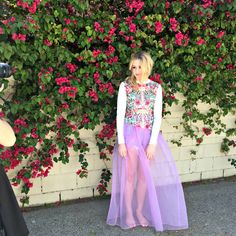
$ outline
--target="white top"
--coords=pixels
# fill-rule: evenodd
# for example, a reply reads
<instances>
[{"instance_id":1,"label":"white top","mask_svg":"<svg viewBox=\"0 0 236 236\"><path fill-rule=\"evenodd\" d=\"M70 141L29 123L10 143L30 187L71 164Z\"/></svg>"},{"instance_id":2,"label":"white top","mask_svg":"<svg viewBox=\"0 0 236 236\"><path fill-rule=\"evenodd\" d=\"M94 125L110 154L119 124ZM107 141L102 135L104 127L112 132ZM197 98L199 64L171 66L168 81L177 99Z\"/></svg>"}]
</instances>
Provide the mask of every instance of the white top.
<instances>
[{"instance_id":1,"label":"white top","mask_svg":"<svg viewBox=\"0 0 236 236\"><path fill-rule=\"evenodd\" d=\"M117 124L118 144L123 144L125 143L124 138L124 122L126 110L126 106L127 98L126 93L125 84L123 81L120 85L118 93L117 106L117 115L116 120ZM159 85L156 96L154 107L154 119L149 144L156 144L158 135L160 130L162 115L162 89L161 85ZM150 82L149 78L146 82L146 83Z\"/></svg>"}]
</instances>

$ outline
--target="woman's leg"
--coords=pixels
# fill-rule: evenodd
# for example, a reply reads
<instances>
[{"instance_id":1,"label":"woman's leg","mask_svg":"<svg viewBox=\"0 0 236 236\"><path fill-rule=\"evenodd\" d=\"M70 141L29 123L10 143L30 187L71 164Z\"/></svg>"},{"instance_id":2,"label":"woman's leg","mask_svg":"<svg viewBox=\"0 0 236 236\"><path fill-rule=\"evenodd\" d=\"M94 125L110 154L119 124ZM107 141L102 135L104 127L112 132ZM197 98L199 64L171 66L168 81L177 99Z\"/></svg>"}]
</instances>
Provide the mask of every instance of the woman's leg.
<instances>
[{"instance_id":1,"label":"woman's leg","mask_svg":"<svg viewBox=\"0 0 236 236\"><path fill-rule=\"evenodd\" d=\"M148 224L148 222L146 218L144 217L143 212L144 205L145 201L145 199L147 192L147 185L146 180L144 175L143 166L140 160L139 159L138 165L138 169L137 167L138 172L137 174L138 178L137 187L137 204L136 215L138 219L140 224L143 226L147 226Z\"/></svg>"},{"instance_id":2,"label":"woman's leg","mask_svg":"<svg viewBox=\"0 0 236 236\"><path fill-rule=\"evenodd\" d=\"M127 174L125 190L125 197L126 217L126 222L128 226L134 226L136 225L134 217L134 215L132 207L133 200L135 187L136 184L135 183L136 179L135 178L137 174L137 153L137 148L133 147L128 149L127 162L127 168L126 172Z\"/></svg>"}]
</instances>

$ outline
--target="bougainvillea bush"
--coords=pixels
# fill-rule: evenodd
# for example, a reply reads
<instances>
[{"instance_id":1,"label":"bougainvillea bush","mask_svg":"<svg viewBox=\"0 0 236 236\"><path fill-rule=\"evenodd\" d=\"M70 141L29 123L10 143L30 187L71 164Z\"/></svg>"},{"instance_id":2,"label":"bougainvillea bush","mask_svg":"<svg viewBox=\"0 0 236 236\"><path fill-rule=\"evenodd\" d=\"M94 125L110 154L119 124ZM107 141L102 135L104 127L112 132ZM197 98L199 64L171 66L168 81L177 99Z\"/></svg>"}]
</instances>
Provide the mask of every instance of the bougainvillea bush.
<instances>
[{"instance_id":1,"label":"bougainvillea bush","mask_svg":"<svg viewBox=\"0 0 236 236\"><path fill-rule=\"evenodd\" d=\"M3 0L3 12L0 25L0 60L12 65L15 81L12 101L2 104L0 116L8 119L13 127L17 137L17 141L14 147L6 149L2 146L0 152L1 162L7 170L22 166L12 181L14 185L22 185L22 193L27 194L32 186L32 178L46 177L52 168L54 162L69 163L71 147L78 153L78 174L81 178L88 176L86 154L89 149L87 143L80 138L80 129L93 129L99 125L103 128L96 136L101 159L109 161L112 150L112 141L115 135L116 97L119 84L129 73L127 69L131 52L143 50L150 52L155 62L152 79L162 84L164 91L164 115L168 114L166 107L179 102L175 94L181 94L185 97L181 102L184 109L181 125L185 128L185 134L196 140L196 146L201 143L205 135L209 135L213 132L218 134L222 132L226 135L223 147L224 152L230 146L236 145L232 138L236 133L235 127L228 130L220 118L235 111L236 102L235 93L235 18L235 0L209 0L197 1L179 0L173 1L155 0L151 1L131 0L93 0L89 1L67 0L56 1L52 0ZM104 164L97 190L103 195L107 190L107 183L110 179L111 174ZM203 114L198 108L198 103L213 104L212 108ZM197 122L203 123L203 129L198 129ZM172 141L181 144L181 139ZM4 79L5 88L9 80Z\"/></svg>"}]
</instances>

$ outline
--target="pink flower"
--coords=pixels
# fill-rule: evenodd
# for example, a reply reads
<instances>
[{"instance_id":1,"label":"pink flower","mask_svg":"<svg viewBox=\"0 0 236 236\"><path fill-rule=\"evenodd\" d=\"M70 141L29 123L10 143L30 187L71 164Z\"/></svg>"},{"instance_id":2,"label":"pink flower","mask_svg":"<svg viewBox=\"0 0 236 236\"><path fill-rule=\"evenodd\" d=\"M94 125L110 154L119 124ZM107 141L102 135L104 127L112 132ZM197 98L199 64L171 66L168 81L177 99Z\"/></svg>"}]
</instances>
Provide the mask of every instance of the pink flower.
<instances>
[{"instance_id":1,"label":"pink flower","mask_svg":"<svg viewBox=\"0 0 236 236\"><path fill-rule=\"evenodd\" d=\"M155 24L155 30L157 34L161 32L162 32L162 23L158 21L156 21Z\"/></svg>"},{"instance_id":2,"label":"pink flower","mask_svg":"<svg viewBox=\"0 0 236 236\"><path fill-rule=\"evenodd\" d=\"M4 25L6 25L10 22L8 20L4 20L2 21Z\"/></svg>"},{"instance_id":3,"label":"pink flower","mask_svg":"<svg viewBox=\"0 0 236 236\"><path fill-rule=\"evenodd\" d=\"M116 57L112 57L108 60L107 61L108 64L112 64L118 62L118 56L114 56Z\"/></svg>"},{"instance_id":4,"label":"pink flower","mask_svg":"<svg viewBox=\"0 0 236 236\"><path fill-rule=\"evenodd\" d=\"M15 17L12 16L10 19L10 20L13 24L15 21Z\"/></svg>"},{"instance_id":5,"label":"pink flower","mask_svg":"<svg viewBox=\"0 0 236 236\"><path fill-rule=\"evenodd\" d=\"M227 67L228 70L233 70L235 68L234 64L228 64Z\"/></svg>"},{"instance_id":6,"label":"pink flower","mask_svg":"<svg viewBox=\"0 0 236 236\"><path fill-rule=\"evenodd\" d=\"M90 121L90 120L87 114L84 114L83 117L82 124L89 123Z\"/></svg>"},{"instance_id":7,"label":"pink flower","mask_svg":"<svg viewBox=\"0 0 236 236\"><path fill-rule=\"evenodd\" d=\"M178 23L176 19L174 18L170 18L170 22L169 20L171 27L171 31L172 29L175 33L177 31Z\"/></svg>"},{"instance_id":8,"label":"pink flower","mask_svg":"<svg viewBox=\"0 0 236 236\"><path fill-rule=\"evenodd\" d=\"M70 73L74 73L78 67L78 66L72 63L67 63L66 65L66 69L67 67L70 71Z\"/></svg>"},{"instance_id":9,"label":"pink flower","mask_svg":"<svg viewBox=\"0 0 236 236\"><path fill-rule=\"evenodd\" d=\"M223 60L223 58L219 58L218 61L218 63L221 63Z\"/></svg>"},{"instance_id":10,"label":"pink flower","mask_svg":"<svg viewBox=\"0 0 236 236\"><path fill-rule=\"evenodd\" d=\"M192 116L192 112L190 111L186 113L188 114L187 115L191 117Z\"/></svg>"},{"instance_id":11,"label":"pink flower","mask_svg":"<svg viewBox=\"0 0 236 236\"><path fill-rule=\"evenodd\" d=\"M13 33L12 35L12 39L15 40L25 41L26 39L26 35L22 34L18 33L20 34Z\"/></svg>"},{"instance_id":12,"label":"pink flower","mask_svg":"<svg viewBox=\"0 0 236 236\"><path fill-rule=\"evenodd\" d=\"M221 47L222 43L221 45L221 42L218 42L216 45L216 47L217 49Z\"/></svg>"},{"instance_id":13,"label":"pink flower","mask_svg":"<svg viewBox=\"0 0 236 236\"><path fill-rule=\"evenodd\" d=\"M130 32L131 32L135 33L136 31L136 25L133 23L132 22L129 26L129 28Z\"/></svg>"},{"instance_id":14,"label":"pink flower","mask_svg":"<svg viewBox=\"0 0 236 236\"><path fill-rule=\"evenodd\" d=\"M202 130L204 134L208 135L207 136L211 134L212 130L208 128L205 128L205 126Z\"/></svg>"},{"instance_id":15,"label":"pink flower","mask_svg":"<svg viewBox=\"0 0 236 236\"><path fill-rule=\"evenodd\" d=\"M160 79L161 75L159 74L155 74L155 75L150 77L150 79L160 84L162 84L162 80Z\"/></svg>"},{"instance_id":16,"label":"pink flower","mask_svg":"<svg viewBox=\"0 0 236 236\"><path fill-rule=\"evenodd\" d=\"M102 51L98 49L99 50L93 50L92 54L93 52L93 57L97 58L96 57L100 54L103 52Z\"/></svg>"},{"instance_id":17,"label":"pink flower","mask_svg":"<svg viewBox=\"0 0 236 236\"><path fill-rule=\"evenodd\" d=\"M202 138L197 138L197 140L196 140L199 145L203 140L202 139Z\"/></svg>"},{"instance_id":18,"label":"pink flower","mask_svg":"<svg viewBox=\"0 0 236 236\"><path fill-rule=\"evenodd\" d=\"M113 46L109 45L108 48L107 52L106 50L106 55L108 56L113 53L115 52L115 48Z\"/></svg>"},{"instance_id":19,"label":"pink flower","mask_svg":"<svg viewBox=\"0 0 236 236\"><path fill-rule=\"evenodd\" d=\"M115 34L116 28L114 27L110 29L109 32L109 36L113 36Z\"/></svg>"},{"instance_id":20,"label":"pink flower","mask_svg":"<svg viewBox=\"0 0 236 236\"><path fill-rule=\"evenodd\" d=\"M60 86L64 83L70 83L70 80L65 77L59 77L55 79L57 85L61 85Z\"/></svg>"},{"instance_id":21,"label":"pink flower","mask_svg":"<svg viewBox=\"0 0 236 236\"><path fill-rule=\"evenodd\" d=\"M110 95L114 94L115 91L111 83L109 83L107 84L108 90L108 94Z\"/></svg>"},{"instance_id":22,"label":"pink flower","mask_svg":"<svg viewBox=\"0 0 236 236\"><path fill-rule=\"evenodd\" d=\"M91 90L90 89L88 93L89 97L91 97L92 100L96 102L98 101L98 96L96 92L97 91Z\"/></svg>"},{"instance_id":23,"label":"pink flower","mask_svg":"<svg viewBox=\"0 0 236 236\"><path fill-rule=\"evenodd\" d=\"M95 80L99 79L100 75L98 71L96 71L93 76Z\"/></svg>"},{"instance_id":24,"label":"pink flower","mask_svg":"<svg viewBox=\"0 0 236 236\"><path fill-rule=\"evenodd\" d=\"M165 6L165 7L167 10L170 6L171 5L170 2L166 1Z\"/></svg>"},{"instance_id":25,"label":"pink flower","mask_svg":"<svg viewBox=\"0 0 236 236\"><path fill-rule=\"evenodd\" d=\"M202 1L206 4L202 4L202 7L206 9L208 7L212 5L212 0L204 0Z\"/></svg>"},{"instance_id":26,"label":"pink flower","mask_svg":"<svg viewBox=\"0 0 236 236\"><path fill-rule=\"evenodd\" d=\"M204 79L200 76L197 76L194 80L194 82L201 81Z\"/></svg>"},{"instance_id":27,"label":"pink flower","mask_svg":"<svg viewBox=\"0 0 236 236\"><path fill-rule=\"evenodd\" d=\"M219 33L218 31L217 38L222 38L224 36L225 32L224 31L220 31Z\"/></svg>"},{"instance_id":28,"label":"pink flower","mask_svg":"<svg viewBox=\"0 0 236 236\"><path fill-rule=\"evenodd\" d=\"M205 40L200 37L199 37L196 43L196 44L201 45L206 44Z\"/></svg>"},{"instance_id":29,"label":"pink flower","mask_svg":"<svg viewBox=\"0 0 236 236\"><path fill-rule=\"evenodd\" d=\"M175 37L175 42L176 44L182 46L180 45L187 46L189 40L188 36L183 34L180 32L176 34ZM182 41L184 40L184 45Z\"/></svg>"},{"instance_id":30,"label":"pink flower","mask_svg":"<svg viewBox=\"0 0 236 236\"><path fill-rule=\"evenodd\" d=\"M135 10L136 15L139 11L141 11L142 8L144 4L145 3L140 0L135 0L129 1L131 0L125 0L126 5L129 9L129 12L131 12L133 11L134 8Z\"/></svg>"},{"instance_id":31,"label":"pink flower","mask_svg":"<svg viewBox=\"0 0 236 236\"><path fill-rule=\"evenodd\" d=\"M137 45L134 43L133 42L130 46L131 48L135 48Z\"/></svg>"},{"instance_id":32,"label":"pink flower","mask_svg":"<svg viewBox=\"0 0 236 236\"><path fill-rule=\"evenodd\" d=\"M66 25L69 25L71 22L72 21L68 18L64 18L64 21Z\"/></svg>"},{"instance_id":33,"label":"pink flower","mask_svg":"<svg viewBox=\"0 0 236 236\"><path fill-rule=\"evenodd\" d=\"M96 32L99 30L100 26L100 25L97 21L96 23L95 21L94 26Z\"/></svg>"},{"instance_id":34,"label":"pink flower","mask_svg":"<svg viewBox=\"0 0 236 236\"><path fill-rule=\"evenodd\" d=\"M166 42L164 38L161 38L160 41L163 49L165 49L165 46Z\"/></svg>"},{"instance_id":35,"label":"pink flower","mask_svg":"<svg viewBox=\"0 0 236 236\"><path fill-rule=\"evenodd\" d=\"M0 35L3 34L3 30L0 26Z\"/></svg>"},{"instance_id":36,"label":"pink flower","mask_svg":"<svg viewBox=\"0 0 236 236\"><path fill-rule=\"evenodd\" d=\"M226 17L229 18L231 17L231 13L228 11L226 12L225 13Z\"/></svg>"},{"instance_id":37,"label":"pink flower","mask_svg":"<svg viewBox=\"0 0 236 236\"><path fill-rule=\"evenodd\" d=\"M33 2L31 6L28 7L28 11L33 14L36 12L37 8L37 6L35 2Z\"/></svg>"},{"instance_id":38,"label":"pink flower","mask_svg":"<svg viewBox=\"0 0 236 236\"><path fill-rule=\"evenodd\" d=\"M52 44L48 39L45 39L43 42L44 44L50 47Z\"/></svg>"},{"instance_id":39,"label":"pink flower","mask_svg":"<svg viewBox=\"0 0 236 236\"><path fill-rule=\"evenodd\" d=\"M103 33L105 29L103 28L105 27L101 27L99 30L99 32Z\"/></svg>"}]
</instances>

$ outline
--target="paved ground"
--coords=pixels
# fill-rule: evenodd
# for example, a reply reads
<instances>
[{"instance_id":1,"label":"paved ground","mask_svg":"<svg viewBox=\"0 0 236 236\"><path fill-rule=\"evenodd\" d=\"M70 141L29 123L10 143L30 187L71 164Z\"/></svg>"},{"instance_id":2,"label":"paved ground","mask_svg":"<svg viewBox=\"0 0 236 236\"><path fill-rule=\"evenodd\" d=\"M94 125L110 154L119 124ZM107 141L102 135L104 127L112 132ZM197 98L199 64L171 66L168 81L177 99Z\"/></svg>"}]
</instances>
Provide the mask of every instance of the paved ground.
<instances>
[{"instance_id":1,"label":"paved ground","mask_svg":"<svg viewBox=\"0 0 236 236\"><path fill-rule=\"evenodd\" d=\"M24 213L25 220L32 236L107 236L157 236L161 235L166 236L236 236L236 178L230 178L228 179L220 180L184 185L184 189L189 219L189 229L180 231L172 231L161 233L157 233L151 228L143 228L139 227L128 230L123 230L118 227L113 227L106 225L105 221L109 203L109 199L92 199L82 200L75 202L65 203L58 206L31 209Z\"/></svg>"}]
</instances>

